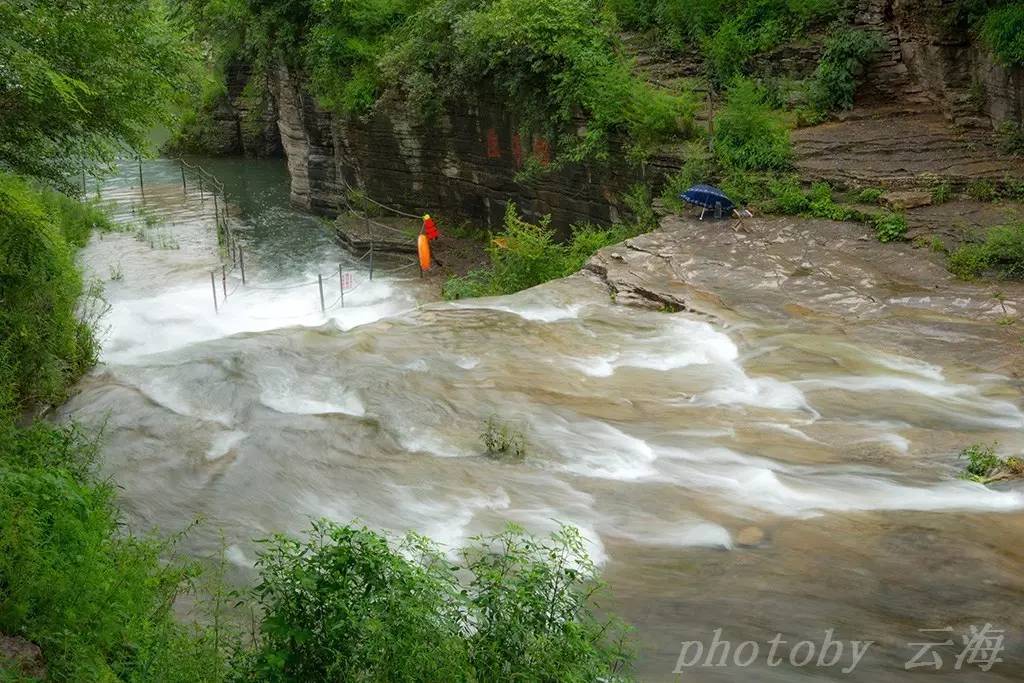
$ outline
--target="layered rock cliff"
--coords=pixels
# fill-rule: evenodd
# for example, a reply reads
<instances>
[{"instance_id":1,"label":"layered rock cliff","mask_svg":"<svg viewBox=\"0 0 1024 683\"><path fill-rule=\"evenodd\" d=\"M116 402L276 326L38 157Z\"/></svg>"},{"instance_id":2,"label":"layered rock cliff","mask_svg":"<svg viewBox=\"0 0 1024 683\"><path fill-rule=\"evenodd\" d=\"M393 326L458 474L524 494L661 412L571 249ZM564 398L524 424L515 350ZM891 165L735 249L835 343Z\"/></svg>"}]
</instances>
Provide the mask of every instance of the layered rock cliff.
<instances>
[{"instance_id":1,"label":"layered rock cliff","mask_svg":"<svg viewBox=\"0 0 1024 683\"><path fill-rule=\"evenodd\" d=\"M607 223L616 219L621 208L619 197L633 184L650 177L658 177L673 166L671 161L639 166L620 161L611 163L569 164L552 169L550 141L521 128L510 107L492 98L468 91L466 99L430 121L422 121L401 103L388 103L366 118L333 115L319 107L304 85L302 77L281 66L274 76L274 90L282 142L292 180L292 202L316 213L333 214L345 208L346 194L357 188L375 200L412 213L440 211L448 221L468 220L488 227L500 224L508 201L513 201L529 219L551 214L554 226L564 227L579 222Z\"/></svg>"},{"instance_id":2,"label":"layered rock cliff","mask_svg":"<svg viewBox=\"0 0 1024 683\"><path fill-rule=\"evenodd\" d=\"M548 139L524 129L510 104L469 87L464 99L425 123L400 102L384 101L367 118L331 114L317 105L302 75L282 66L269 76L270 97L259 99L260 111L253 112L243 86L251 79L240 64L231 75L228 96L214 117L223 143L234 153L265 155L280 149L288 159L293 203L316 213L334 215L343 210L353 190L410 213L439 212L448 222L466 220L485 227L498 225L510 200L531 220L549 213L558 228L584 221L603 223L615 220L622 209L620 196L637 182L656 183L681 163L671 152L640 166L627 163L624 154L612 154L613 161L546 168L552 156ZM834 130L828 125L796 133L798 168L808 181L819 178L843 184L914 185L917 177L938 175L960 185L974 178L999 179L1008 165L993 152L992 131L1005 121L1020 123L1024 109L1024 71L1001 66L966 28L946 26L935 18L951 0L862 0L854 14L853 25L880 33L886 47L865 76L854 118L865 132L846 145L847 126ZM658 85L701 69L695 59L649 54L626 41L638 54L638 69ZM820 55L821 40L811 40L806 46L781 49L785 59L768 59L760 73L806 78ZM912 135L895 134L904 129L929 130L930 142L922 146ZM964 160L945 174L942 159L927 157L929 153ZM973 130L968 140L960 132L965 128ZM900 151L908 139L914 147ZM242 121L251 122L247 136ZM916 121L924 115L927 127Z\"/></svg>"}]
</instances>

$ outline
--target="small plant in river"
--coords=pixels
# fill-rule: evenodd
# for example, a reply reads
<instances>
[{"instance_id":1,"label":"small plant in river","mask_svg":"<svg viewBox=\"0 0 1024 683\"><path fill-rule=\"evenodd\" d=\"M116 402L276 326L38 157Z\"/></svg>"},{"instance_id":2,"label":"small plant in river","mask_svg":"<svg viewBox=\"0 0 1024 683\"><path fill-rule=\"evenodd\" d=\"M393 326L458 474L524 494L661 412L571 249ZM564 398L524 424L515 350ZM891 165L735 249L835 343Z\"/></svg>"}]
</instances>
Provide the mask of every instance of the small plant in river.
<instances>
[{"instance_id":1,"label":"small plant in river","mask_svg":"<svg viewBox=\"0 0 1024 683\"><path fill-rule=\"evenodd\" d=\"M526 441L524 434L505 423L499 421L497 417L492 415L484 421L481 438L487 454L492 457L520 459L525 455Z\"/></svg>"},{"instance_id":2,"label":"small plant in river","mask_svg":"<svg viewBox=\"0 0 1024 683\"><path fill-rule=\"evenodd\" d=\"M979 443L975 443L960 452L959 457L968 461L961 475L962 478L981 483L987 483L1000 479L1024 476L1024 459L1017 456L1011 456L1004 459L999 457L995 450L998 444L987 445Z\"/></svg>"}]
</instances>

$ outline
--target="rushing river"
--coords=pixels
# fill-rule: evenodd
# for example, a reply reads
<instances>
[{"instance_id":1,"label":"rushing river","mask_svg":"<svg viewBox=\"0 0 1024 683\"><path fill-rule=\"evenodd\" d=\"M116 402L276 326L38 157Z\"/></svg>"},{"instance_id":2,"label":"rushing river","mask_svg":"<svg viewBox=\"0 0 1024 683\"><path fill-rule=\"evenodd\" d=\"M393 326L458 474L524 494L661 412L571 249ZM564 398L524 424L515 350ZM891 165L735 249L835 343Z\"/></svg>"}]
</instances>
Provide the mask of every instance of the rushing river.
<instances>
[{"instance_id":1,"label":"rushing river","mask_svg":"<svg viewBox=\"0 0 1024 683\"><path fill-rule=\"evenodd\" d=\"M298 532L319 516L397 531L415 529L452 547L512 520L539 534L567 522L583 530L615 596L608 605L636 626L639 674L643 680L672 680L681 641L711 641L715 628L728 640L760 642L760 655L748 666L689 668L684 681L904 680L906 663L919 650L910 643L956 641L938 648L944 667L928 680L1018 681L1024 671L1024 494L1019 487L988 488L956 479L956 452L970 443L999 441L1005 449L1024 449L1021 391L1008 378L886 354L827 334L809 335L745 319L724 327L685 313L668 314L616 305L598 283L579 276L502 298L444 304L411 270L384 273L406 262L379 260L372 282L363 262L339 249L324 221L288 209L285 168L278 162L204 161L224 182L246 264L247 285L231 271L224 300L211 203L190 186L185 195L175 162L146 162L144 202L134 165L101 185L100 195L115 204L119 221L149 229L94 237L82 256L84 266L104 282L110 304L102 361L62 413L88 424L106 424L102 466L122 486L121 500L134 530L176 531L202 516L182 547L199 556L215 555L223 537L239 578L250 574L255 539L277 531ZM491 414L519 427L530 442L524 463L500 463L481 455L480 425ZM1005 632L1000 661L987 674L968 661L953 670L965 634L988 623ZM797 665L808 649L792 651L797 640L820 644L828 628L847 648L836 666ZM846 675L851 640L874 641L854 671ZM772 667L765 656L777 633L782 638ZM324 275L325 313L314 281ZM340 302L338 264L349 286ZM214 313L211 270L221 311Z\"/></svg>"}]
</instances>

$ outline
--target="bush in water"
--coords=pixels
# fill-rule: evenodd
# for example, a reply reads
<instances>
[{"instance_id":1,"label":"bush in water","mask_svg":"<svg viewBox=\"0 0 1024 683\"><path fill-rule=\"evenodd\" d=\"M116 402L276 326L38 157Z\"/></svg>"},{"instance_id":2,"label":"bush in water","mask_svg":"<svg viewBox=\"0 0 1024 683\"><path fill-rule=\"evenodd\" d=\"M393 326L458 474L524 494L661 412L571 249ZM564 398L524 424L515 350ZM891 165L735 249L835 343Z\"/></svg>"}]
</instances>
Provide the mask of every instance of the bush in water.
<instances>
[{"instance_id":1,"label":"bush in water","mask_svg":"<svg viewBox=\"0 0 1024 683\"><path fill-rule=\"evenodd\" d=\"M347 680L416 681L572 681L619 680L629 657L622 645L625 631L617 621L596 619L590 608L592 596L601 587L578 531L566 526L546 539L537 539L512 526L498 536L474 539L474 545L461 552L462 563L454 564L427 538L410 534L396 544L370 529L319 521L305 542L281 535L269 539L257 562L262 578L254 593L264 617L255 648L244 657L240 676L245 680L306 681Z\"/></svg>"},{"instance_id":2,"label":"bush in water","mask_svg":"<svg viewBox=\"0 0 1024 683\"><path fill-rule=\"evenodd\" d=\"M502 457L523 458L526 448L526 439L523 433L499 421L496 416L489 416L484 423L481 438L487 454L493 457Z\"/></svg>"}]
</instances>

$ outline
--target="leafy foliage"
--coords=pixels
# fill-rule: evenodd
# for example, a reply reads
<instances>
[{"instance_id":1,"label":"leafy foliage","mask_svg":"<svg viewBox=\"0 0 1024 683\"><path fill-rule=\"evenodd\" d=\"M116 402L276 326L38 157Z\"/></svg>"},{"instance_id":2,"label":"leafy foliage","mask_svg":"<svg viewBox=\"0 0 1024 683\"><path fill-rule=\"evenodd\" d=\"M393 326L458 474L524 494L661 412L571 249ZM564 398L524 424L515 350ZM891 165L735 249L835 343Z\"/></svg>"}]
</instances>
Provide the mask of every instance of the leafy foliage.
<instances>
[{"instance_id":1,"label":"leafy foliage","mask_svg":"<svg viewBox=\"0 0 1024 683\"><path fill-rule=\"evenodd\" d=\"M489 416L484 423L481 438L487 454L493 457L501 457L522 458L526 449L526 439L523 433L502 422L495 416Z\"/></svg>"},{"instance_id":2,"label":"leafy foliage","mask_svg":"<svg viewBox=\"0 0 1024 683\"><path fill-rule=\"evenodd\" d=\"M95 481L89 473L95 446L78 429L38 423L26 430L0 419L0 632L20 635L41 646L52 680L153 680L189 682L222 680L224 666L209 632L197 632L177 621L172 609L175 596L188 587L196 572L194 565L162 561L168 549L167 543L123 535L113 502L114 486Z\"/></svg>"},{"instance_id":3,"label":"leafy foliage","mask_svg":"<svg viewBox=\"0 0 1024 683\"><path fill-rule=\"evenodd\" d=\"M62 398L67 387L94 363L96 350L89 324L76 317L79 298L86 290L74 264L74 251L86 242L89 232L95 227L109 227L107 220L95 207L80 203L52 190L41 189L18 177L0 172L0 385L9 390L0 394L0 414L17 410L35 401L56 402Z\"/></svg>"},{"instance_id":4,"label":"leafy foliage","mask_svg":"<svg viewBox=\"0 0 1024 683\"><path fill-rule=\"evenodd\" d=\"M737 79L729 90L725 105L716 119L714 144L717 156L726 167L745 171L768 170L784 170L790 166L791 150L788 131L780 117L765 103L763 91L751 80Z\"/></svg>"},{"instance_id":5,"label":"leafy foliage","mask_svg":"<svg viewBox=\"0 0 1024 683\"><path fill-rule=\"evenodd\" d=\"M882 47L882 39L877 33L847 28L841 28L831 32L825 42L824 51L809 84L808 97L811 107L820 114L852 107L858 77L862 75L864 69Z\"/></svg>"},{"instance_id":6,"label":"leafy foliage","mask_svg":"<svg viewBox=\"0 0 1024 683\"><path fill-rule=\"evenodd\" d=\"M884 242L900 241L905 239L908 228L905 217L901 214L890 212L885 212L874 219L874 229L879 241Z\"/></svg>"},{"instance_id":7,"label":"leafy foliage","mask_svg":"<svg viewBox=\"0 0 1024 683\"><path fill-rule=\"evenodd\" d=\"M993 9L986 14L981 22L981 35L999 59L1005 64L1012 66L1018 66L1024 64L1024 2L1012 2Z\"/></svg>"},{"instance_id":8,"label":"leafy foliage","mask_svg":"<svg viewBox=\"0 0 1024 683\"><path fill-rule=\"evenodd\" d=\"M522 680L545 681L590 681L617 676L629 658L620 644L624 631L615 621L602 621L592 614L592 598L600 586L578 531L567 526L543 541L529 536L516 526L495 537L475 539L475 545L461 552L461 564L449 562L438 547L422 536L410 535L396 543L367 528L318 521L305 542L279 535L269 539L257 562L263 579L253 592L264 615L255 649L246 658L240 678L251 680L297 681L321 680L456 681Z\"/></svg>"},{"instance_id":9,"label":"leafy foliage","mask_svg":"<svg viewBox=\"0 0 1024 683\"><path fill-rule=\"evenodd\" d=\"M444 285L444 297L451 299L508 294L535 286L544 282L566 276L578 271L592 254L599 249L619 242L643 230L650 229L650 224L618 225L606 228L590 225L574 225L569 241L565 243L556 242L554 229L550 227L550 217L545 217L535 224L522 220L514 203L509 203L506 210L503 232L493 238L488 249L490 264L485 268L471 272L465 276L450 278Z\"/></svg>"},{"instance_id":10,"label":"leafy foliage","mask_svg":"<svg viewBox=\"0 0 1024 683\"><path fill-rule=\"evenodd\" d=\"M705 58L708 76L718 85L726 85L734 78L747 72L754 56L766 53L788 41L803 38L812 26L834 19L848 3L838 0L610 0L607 4L622 24L631 29L652 30L666 43L680 49L696 46Z\"/></svg>"},{"instance_id":11,"label":"leafy foliage","mask_svg":"<svg viewBox=\"0 0 1024 683\"><path fill-rule=\"evenodd\" d=\"M0 3L0 66L0 168L68 186L66 178L81 171L83 164L109 160L126 146L144 149L149 131L159 122L170 120L169 108L180 92L188 90L196 53L171 18L163 0L77 0L74 4L17 0Z\"/></svg>"},{"instance_id":12,"label":"leafy foliage","mask_svg":"<svg viewBox=\"0 0 1024 683\"><path fill-rule=\"evenodd\" d=\"M991 228L982 242L963 245L950 254L948 265L951 272L959 278L969 280L979 277L989 270L1001 277L1019 279L1024 279L1024 222Z\"/></svg>"},{"instance_id":13,"label":"leafy foliage","mask_svg":"<svg viewBox=\"0 0 1024 683\"><path fill-rule=\"evenodd\" d=\"M313 92L326 107L348 114L366 114L385 96L406 101L411 111L425 118L437 115L446 105L465 98L467 84L484 94L497 94L515 104L515 114L524 128L553 138L556 157L569 160L605 156L618 135L627 135L632 149L639 157L668 137L692 132L693 98L656 89L632 75L630 64L621 53L613 22L597 0L292 0L270 3L253 0L193 0L190 4L195 21L209 21L214 42L240 46L264 70L279 60L310 75Z\"/></svg>"}]
</instances>

